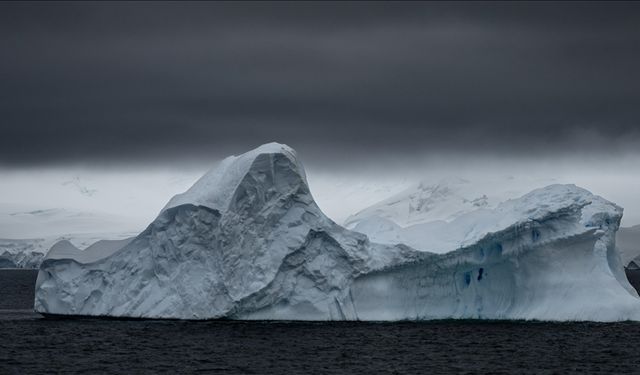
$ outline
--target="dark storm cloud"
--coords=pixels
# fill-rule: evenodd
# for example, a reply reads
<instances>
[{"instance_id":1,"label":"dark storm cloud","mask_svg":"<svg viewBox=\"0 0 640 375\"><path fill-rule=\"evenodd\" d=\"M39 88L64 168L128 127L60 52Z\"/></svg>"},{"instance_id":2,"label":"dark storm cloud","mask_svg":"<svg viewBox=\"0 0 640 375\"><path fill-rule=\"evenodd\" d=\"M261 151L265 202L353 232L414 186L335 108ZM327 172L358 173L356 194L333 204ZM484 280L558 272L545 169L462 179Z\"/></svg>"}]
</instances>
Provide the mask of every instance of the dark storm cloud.
<instances>
[{"instance_id":1,"label":"dark storm cloud","mask_svg":"<svg viewBox=\"0 0 640 375\"><path fill-rule=\"evenodd\" d=\"M327 152L337 157L378 153L463 152L515 153L602 152L639 145L640 91L640 4L628 3L304 3L83 3L0 3L0 165L29 165L85 161L125 162L220 156L277 139L308 153Z\"/></svg>"}]
</instances>

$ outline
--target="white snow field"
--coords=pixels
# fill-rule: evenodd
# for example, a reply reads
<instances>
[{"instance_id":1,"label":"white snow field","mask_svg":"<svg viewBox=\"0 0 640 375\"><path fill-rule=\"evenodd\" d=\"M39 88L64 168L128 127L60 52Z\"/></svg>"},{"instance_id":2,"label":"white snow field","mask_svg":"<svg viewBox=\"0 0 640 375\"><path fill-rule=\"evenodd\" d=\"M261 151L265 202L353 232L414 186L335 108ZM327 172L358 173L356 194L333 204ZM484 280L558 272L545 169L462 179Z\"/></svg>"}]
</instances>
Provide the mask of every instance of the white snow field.
<instances>
[{"instance_id":1,"label":"white snow field","mask_svg":"<svg viewBox=\"0 0 640 375\"><path fill-rule=\"evenodd\" d=\"M311 197L303 168L292 148L273 142L239 156L226 158L218 168L206 174L188 191L173 198L150 225L130 242L108 246L108 257L86 257L64 242L45 259L37 276L35 310L47 314L150 318L203 319L367 320L413 320L455 318L617 321L640 319L640 298L626 280L614 238L623 212L620 207L573 185L552 185L497 205L491 209L462 207L460 215L448 216L449 221L424 223L424 232L401 227L385 218L372 219L369 227L382 243L372 243L366 235L340 227L324 215ZM393 236L379 237L378 228L390 225ZM411 242L417 249L395 242Z\"/></svg>"}]
</instances>

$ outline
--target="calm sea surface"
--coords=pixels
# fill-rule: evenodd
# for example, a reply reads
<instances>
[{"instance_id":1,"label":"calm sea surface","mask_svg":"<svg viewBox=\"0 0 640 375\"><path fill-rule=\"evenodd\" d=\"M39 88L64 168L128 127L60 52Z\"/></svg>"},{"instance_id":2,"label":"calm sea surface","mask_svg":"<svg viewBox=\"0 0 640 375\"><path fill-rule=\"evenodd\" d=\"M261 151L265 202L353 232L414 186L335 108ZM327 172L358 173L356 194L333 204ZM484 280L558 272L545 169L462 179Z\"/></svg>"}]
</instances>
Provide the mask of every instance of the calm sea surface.
<instances>
[{"instance_id":1,"label":"calm sea surface","mask_svg":"<svg viewBox=\"0 0 640 375\"><path fill-rule=\"evenodd\" d=\"M448 321L413 323L354 323L236 322L219 321L201 322L106 320L92 319L45 319L31 311L36 272L32 271L0 270L0 374L51 373L153 373L290 374L312 373L351 374L398 373L420 374L443 373L640 373L640 323L599 324L595 323L547 323Z\"/></svg>"}]
</instances>

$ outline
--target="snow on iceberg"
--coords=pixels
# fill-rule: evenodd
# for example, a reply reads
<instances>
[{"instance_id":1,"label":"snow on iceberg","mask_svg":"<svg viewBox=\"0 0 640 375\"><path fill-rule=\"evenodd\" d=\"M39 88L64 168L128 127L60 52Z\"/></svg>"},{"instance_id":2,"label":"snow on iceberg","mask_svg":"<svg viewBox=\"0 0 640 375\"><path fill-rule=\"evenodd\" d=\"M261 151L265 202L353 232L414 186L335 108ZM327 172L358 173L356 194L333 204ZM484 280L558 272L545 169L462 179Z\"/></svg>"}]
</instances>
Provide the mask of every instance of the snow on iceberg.
<instances>
[{"instance_id":1,"label":"snow on iceberg","mask_svg":"<svg viewBox=\"0 0 640 375\"><path fill-rule=\"evenodd\" d=\"M101 259L84 259L68 246L43 261L36 285L35 310L44 314L193 319L386 320L459 318L579 320L610 320L640 319L640 298L626 280L613 242L623 209L573 185L556 185L534 191L521 198L505 202L492 210L480 209L462 215L425 237L418 251L404 244L370 242L367 236L336 225L322 213L311 196L302 166L291 148L273 142L237 157L226 158L218 168L206 174L188 191L173 198L143 233Z\"/></svg>"},{"instance_id":2,"label":"snow on iceberg","mask_svg":"<svg viewBox=\"0 0 640 375\"><path fill-rule=\"evenodd\" d=\"M86 248L101 238L124 238L139 233L140 228L135 228L134 224L126 218L98 212L87 212L64 208L38 209L20 204L12 204L0 203L0 268L38 268L45 256L54 245L61 241L68 241L80 248Z\"/></svg>"},{"instance_id":3,"label":"snow on iceberg","mask_svg":"<svg viewBox=\"0 0 640 375\"><path fill-rule=\"evenodd\" d=\"M75 252L72 258L83 257L83 263L88 259L97 259L105 256L125 245L128 240L126 237L136 233L117 233L101 232L99 233L72 233L38 238L16 239L8 239L0 238L0 269L9 268L38 269L45 258L60 257L69 257L68 251ZM113 240L103 240L99 238L117 238Z\"/></svg>"}]
</instances>

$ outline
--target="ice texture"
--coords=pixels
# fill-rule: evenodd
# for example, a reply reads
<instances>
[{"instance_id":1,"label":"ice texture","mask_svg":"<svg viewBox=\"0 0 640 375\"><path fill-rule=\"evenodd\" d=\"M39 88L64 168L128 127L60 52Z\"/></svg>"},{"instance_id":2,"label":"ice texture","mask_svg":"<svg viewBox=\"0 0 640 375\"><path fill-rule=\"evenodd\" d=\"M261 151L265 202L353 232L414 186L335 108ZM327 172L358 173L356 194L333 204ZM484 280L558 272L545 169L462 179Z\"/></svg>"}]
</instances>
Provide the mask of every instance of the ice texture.
<instances>
[{"instance_id":1,"label":"ice texture","mask_svg":"<svg viewBox=\"0 0 640 375\"><path fill-rule=\"evenodd\" d=\"M218 168L206 174L190 190L171 199L155 220L130 242L109 246L107 257L86 257L64 242L43 261L36 284L35 311L47 314L149 318L202 319L367 320L414 320L452 318L572 320L614 321L640 318L640 298L627 281L614 244L623 209L574 185L555 185L534 191L518 199L506 201L492 209L480 208L458 215L450 221L441 221L419 233L404 233L409 230L385 218L371 218L371 235L384 243L371 242L367 235L338 226L321 212L310 193L303 168L292 148L273 142L239 156L225 159ZM393 236L379 236L379 229L388 226Z\"/></svg>"}]
</instances>

